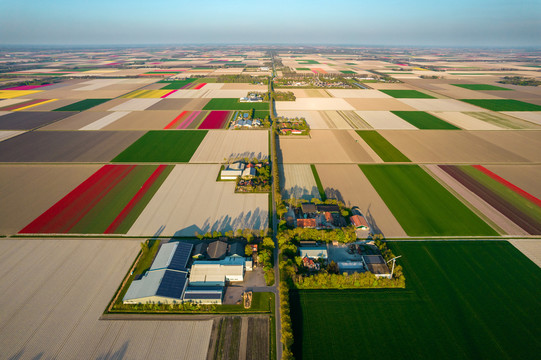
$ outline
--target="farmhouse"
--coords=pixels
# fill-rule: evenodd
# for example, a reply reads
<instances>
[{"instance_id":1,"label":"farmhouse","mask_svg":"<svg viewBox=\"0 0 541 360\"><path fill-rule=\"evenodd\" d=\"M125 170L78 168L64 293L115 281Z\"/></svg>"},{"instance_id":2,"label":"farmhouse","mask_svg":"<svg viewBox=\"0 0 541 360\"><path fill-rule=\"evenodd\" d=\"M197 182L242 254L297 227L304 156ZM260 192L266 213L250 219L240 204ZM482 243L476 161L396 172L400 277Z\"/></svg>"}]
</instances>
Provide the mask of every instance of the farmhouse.
<instances>
[{"instance_id":1,"label":"farmhouse","mask_svg":"<svg viewBox=\"0 0 541 360\"><path fill-rule=\"evenodd\" d=\"M355 227L355 228L363 230L369 230L369 226L366 220L363 216L358 215L354 215L350 217L351 224L352 223Z\"/></svg>"},{"instance_id":2,"label":"farmhouse","mask_svg":"<svg viewBox=\"0 0 541 360\"><path fill-rule=\"evenodd\" d=\"M187 283L187 264L190 257L193 245L189 243L179 242L171 242L162 245L159 250L148 272L141 278L133 281L130 286L123 299L124 304L151 303L181 303Z\"/></svg>"},{"instance_id":3,"label":"farmhouse","mask_svg":"<svg viewBox=\"0 0 541 360\"><path fill-rule=\"evenodd\" d=\"M317 226L316 219L312 218L313 219L297 219L297 227L302 228L316 228Z\"/></svg>"}]
</instances>

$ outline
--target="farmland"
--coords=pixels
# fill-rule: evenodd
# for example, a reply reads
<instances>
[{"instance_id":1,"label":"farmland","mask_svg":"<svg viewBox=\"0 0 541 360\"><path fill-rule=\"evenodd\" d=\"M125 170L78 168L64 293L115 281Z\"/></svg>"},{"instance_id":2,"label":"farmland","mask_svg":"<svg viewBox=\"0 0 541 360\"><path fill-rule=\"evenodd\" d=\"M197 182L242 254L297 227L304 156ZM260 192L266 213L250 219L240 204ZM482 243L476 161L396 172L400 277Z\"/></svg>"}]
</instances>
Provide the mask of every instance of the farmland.
<instances>
[{"instance_id":1,"label":"farmland","mask_svg":"<svg viewBox=\"0 0 541 360\"><path fill-rule=\"evenodd\" d=\"M382 92L386 94L395 98L423 98L430 99L434 98L434 97L416 90L379 90Z\"/></svg>"},{"instance_id":2,"label":"farmland","mask_svg":"<svg viewBox=\"0 0 541 360\"><path fill-rule=\"evenodd\" d=\"M252 109L259 110L268 110L269 106L266 102L245 103L241 103L238 98L212 98L203 108L203 110L248 110Z\"/></svg>"},{"instance_id":3,"label":"farmland","mask_svg":"<svg viewBox=\"0 0 541 360\"><path fill-rule=\"evenodd\" d=\"M83 111L106 102L110 100L111 99L85 99L72 104L55 109L54 111Z\"/></svg>"},{"instance_id":4,"label":"farmland","mask_svg":"<svg viewBox=\"0 0 541 360\"><path fill-rule=\"evenodd\" d=\"M392 113L398 116L413 125L420 129L431 129L435 130L437 129L458 130L459 128L440 119L432 115L422 111L393 111Z\"/></svg>"},{"instance_id":5,"label":"farmland","mask_svg":"<svg viewBox=\"0 0 541 360\"><path fill-rule=\"evenodd\" d=\"M533 330L541 319L537 308L541 305L540 294L541 270L511 245L505 242L425 242L421 243L395 242L391 246L394 253L403 255L402 261L407 281L406 290L304 290L292 292L291 302L295 339L294 352L297 359L329 359L357 357L361 348L365 358L395 359L397 354L406 359L435 359L508 358L536 359L537 355L531 349L541 347L540 341ZM400 328L400 335L382 347L373 345L374 334L388 335Z\"/></svg>"},{"instance_id":6,"label":"farmland","mask_svg":"<svg viewBox=\"0 0 541 360\"><path fill-rule=\"evenodd\" d=\"M410 162L410 160L405 156L382 136L376 131L360 130L356 132L363 138L363 139L378 155L383 161L388 162Z\"/></svg>"},{"instance_id":7,"label":"farmland","mask_svg":"<svg viewBox=\"0 0 541 360\"><path fill-rule=\"evenodd\" d=\"M316 181L313 175L311 168L309 164L285 164L283 167L283 176L280 182L282 186L282 196L286 199L292 198L310 200L313 198L321 199Z\"/></svg>"},{"instance_id":8,"label":"farmland","mask_svg":"<svg viewBox=\"0 0 541 360\"><path fill-rule=\"evenodd\" d=\"M207 134L191 158L189 163L219 163L224 162L224 159L245 158L252 158L264 159L268 157L268 133L260 131L255 132L237 131L231 131L209 130Z\"/></svg>"},{"instance_id":9,"label":"farmland","mask_svg":"<svg viewBox=\"0 0 541 360\"><path fill-rule=\"evenodd\" d=\"M494 111L541 111L541 105L533 104L512 99L462 99L461 101L483 108L488 109Z\"/></svg>"},{"instance_id":10,"label":"farmland","mask_svg":"<svg viewBox=\"0 0 541 360\"><path fill-rule=\"evenodd\" d=\"M112 160L115 162L188 162L197 149L199 145L206 135L207 131L195 131L185 130L172 132L166 131L150 131L144 135L119 155Z\"/></svg>"},{"instance_id":11,"label":"farmland","mask_svg":"<svg viewBox=\"0 0 541 360\"><path fill-rule=\"evenodd\" d=\"M508 90L512 90L510 89L498 86L487 84L451 84L454 86L460 87L471 90L485 91L490 90L488 91L498 90L496 91Z\"/></svg>"},{"instance_id":12,"label":"farmland","mask_svg":"<svg viewBox=\"0 0 541 360\"><path fill-rule=\"evenodd\" d=\"M361 165L362 170L409 236L498 236L496 232L423 170L419 166L409 165Z\"/></svg>"},{"instance_id":13,"label":"farmland","mask_svg":"<svg viewBox=\"0 0 541 360\"><path fill-rule=\"evenodd\" d=\"M170 172L172 167L163 166L107 165L99 170L49 209L20 231L20 233L88 233L92 234L105 233L124 233L128 230Z\"/></svg>"}]
</instances>

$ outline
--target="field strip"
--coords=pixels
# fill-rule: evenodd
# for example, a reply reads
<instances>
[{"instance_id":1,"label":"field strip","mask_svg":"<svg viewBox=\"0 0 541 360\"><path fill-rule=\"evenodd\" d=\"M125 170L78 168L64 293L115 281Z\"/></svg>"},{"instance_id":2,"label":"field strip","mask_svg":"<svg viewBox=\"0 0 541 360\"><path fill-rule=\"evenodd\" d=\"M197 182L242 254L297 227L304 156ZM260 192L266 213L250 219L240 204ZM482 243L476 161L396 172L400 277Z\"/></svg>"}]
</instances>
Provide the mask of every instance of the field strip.
<instances>
[{"instance_id":1,"label":"field strip","mask_svg":"<svg viewBox=\"0 0 541 360\"><path fill-rule=\"evenodd\" d=\"M529 235L527 232L518 226L488 203L467 188L444 171L438 165L425 165L425 168L434 176L442 181L446 185L455 192L474 208L481 215L487 218L506 234L513 235Z\"/></svg>"},{"instance_id":2,"label":"field strip","mask_svg":"<svg viewBox=\"0 0 541 360\"><path fill-rule=\"evenodd\" d=\"M480 120L461 112L428 112L432 115L440 118L447 122L459 127L465 130L505 130L505 128L501 127L485 121Z\"/></svg>"},{"instance_id":3,"label":"field strip","mask_svg":"<svg viewBox=\"0 0 541 360\"><path fill-rule=\"evenodd\" d=\"M16 136L25 132L26 131L0 131L0 142Z\"/></svg>"},{"instance_id":4,"label":"field strip","mask_svg":"<svg viewBox=\"0 0 541 360\"><path fill-rule=\"evenodd\" d=\"M354 111L338 111L338 112L351 127L351 128L356 129L372 129L372 127L366 122Z\"/></svg>"},{"instance_id":5,"label":"field strip","mask_svg":"<svg viewBox=\"0 0 541 360\"><path fill-rule=\"evenodd\" d=\"M348 132L353 138L364 150L370 157L374 162L379 163L383 163L384 161L370 145L361 137L357 131L353 130L348 130Z\"/></svg>"},{"instance_id":6,"label":"field strip","mask_svg":"<svg viewBox=\"0 0 541 360\"><path fill-rule=\"evenodd\" d=\"M283 164L283 171L281 174L282 196L286 199L292 198L310 200L313 198L321 199L315 178L314 177L311 169L310 164Z\"/></svg>"},{"instance_id":7,"label":"field strip","mask_svg":"<svg viewBox=\"0 0 541 360\"><path fill-rule=\"evenodd\" d=\"M85 126L79 129L80 130L99 130L113 123L124 116L132 112L130 111L118 111L110 114Z\"/></svg>"},{"instance_id":8,"label":"field strip","mask_svg":"<svg viewBox=\"0 0 541 360\"><path fill-rule=\"evenodd\" d=\"M518 240L509 240L509 242L519 250L526 256L541 268L541 243L539 240L523 239Z\"/></svg>"},{"instance_id":9,"label":"field strip","mask_svg":"<svg viewBox=\"0 0 541 360\"><path fill-rule=\"evenodd\" d=\"M511 111L502 112L502 113L511 116L539 125L541 125L541 111L533 112Z\"/></svg>"},{"instance_id":10,"label":"field strip","mask_svg":"<svg viewBox=\"0 0 541 360\"><path fill-rule=\"evenodd\" d=\"M408 129L417 130L417 128L393 113L389 111L358 111L358 110L354 112L373 128L378 129L399 130Z\"/></svg>"},{"instance_id":11,"label":"field strip","mask_svg":"<svg viewBox=\"0 0 541 360\"><path fill-rule=\"evenodd\" d=\"M37 106L42 105L53 102L59 100L57 99L51 99L42 101L36 103L21 107L18 108L13 110L14 111L19 111L24 110Z\"/></svg>"}]
</instances>

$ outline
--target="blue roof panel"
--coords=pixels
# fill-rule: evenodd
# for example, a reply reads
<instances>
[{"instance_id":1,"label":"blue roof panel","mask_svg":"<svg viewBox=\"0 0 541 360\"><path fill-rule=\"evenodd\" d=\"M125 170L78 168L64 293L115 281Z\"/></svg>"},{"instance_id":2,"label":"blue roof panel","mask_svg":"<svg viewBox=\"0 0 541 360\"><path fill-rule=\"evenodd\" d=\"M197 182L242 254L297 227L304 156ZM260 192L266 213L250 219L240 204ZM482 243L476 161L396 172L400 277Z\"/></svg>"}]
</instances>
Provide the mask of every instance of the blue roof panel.
<instances>
[{"instance_id":1,"label":"blue roof panel","mask_svg":"<svg viewBox=\"0 0 541 360\"><path fill-rule=\"evenodd\" d=\"M173 270L177 270L181 271L185 270L192 251L193 245L194 244L182 242L178 242L177 248L176 249L167 268Z\"/></svg>"},{"instance_id":2,"label":"blue roof panel","mask_svg":"<svg viewBox=\"0 0 541 360\"><path fill-rule=\"evenodd\" d=\"M181 299L186 286L187 278L187 273L175 271L166 270L164 274L160 284L155 295L172 298Z\"/></svg>"}]
</instances>

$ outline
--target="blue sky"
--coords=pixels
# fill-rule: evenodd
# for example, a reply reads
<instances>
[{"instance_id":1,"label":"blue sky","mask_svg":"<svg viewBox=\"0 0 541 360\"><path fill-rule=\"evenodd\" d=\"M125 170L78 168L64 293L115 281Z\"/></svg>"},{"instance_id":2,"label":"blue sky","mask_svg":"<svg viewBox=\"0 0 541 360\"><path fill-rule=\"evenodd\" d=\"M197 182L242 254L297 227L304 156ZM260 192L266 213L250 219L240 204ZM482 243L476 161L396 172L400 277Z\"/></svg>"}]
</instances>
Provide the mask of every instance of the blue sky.
<instances>
[{"instance_id":1,"label":"blue sky","mask_svg":"<svg viewBox=\"0 0 541 360\"><path fill-rule=\"evenodd\" d=\"M91 1L63 0L44 1L30 0L24 1L0 0L0 44L49 44L54 45L101 44L193 44L198 43L259 44L273 43L308 44L413 45L442 46L541 46L541 0L459 0L451 1L425 0L403 1L392 0L366 1L327 0L275 1L187 1L95 0Z\"/></svg>"}]
</instances>

